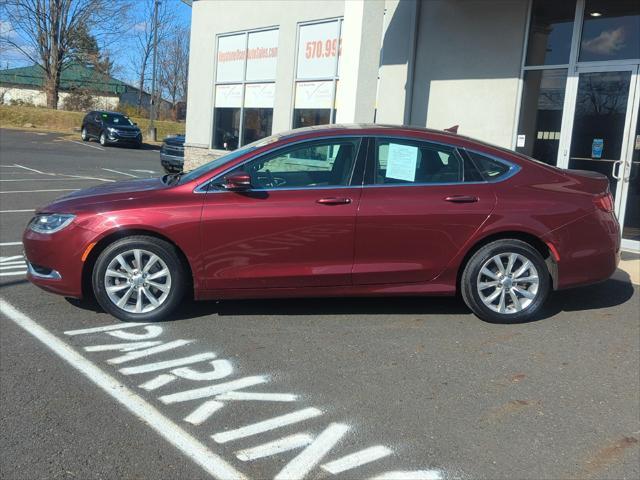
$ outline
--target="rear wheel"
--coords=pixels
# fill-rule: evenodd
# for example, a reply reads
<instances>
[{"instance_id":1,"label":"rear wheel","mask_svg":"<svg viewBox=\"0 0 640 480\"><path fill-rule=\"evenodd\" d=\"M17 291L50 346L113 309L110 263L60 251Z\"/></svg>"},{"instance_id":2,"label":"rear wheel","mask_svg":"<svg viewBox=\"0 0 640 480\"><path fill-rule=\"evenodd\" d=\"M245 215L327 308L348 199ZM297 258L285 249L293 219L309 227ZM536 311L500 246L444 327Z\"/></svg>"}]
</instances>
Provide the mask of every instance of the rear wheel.
<instances>
[{"instance_id":1,"label":"rear wheel","mask_svg":"<svg viewBox=\"0 0 640 480\"><path fill-rule=\"evenodd\" d=\"M463 298L471 310L481 319L499 323L514 323L526 321L535 317L545 303L550 287L550 279L546 264L539 252L528 243L513 239L503 239L488 244L481 248L469 259L461 279L461 289Z\"/></svg>"},{"instance_id":2,"label":"rear wheel","mask_svg":"<svg viewBox=\"0 0 640 480\"><path fill-rule=\"evenodd\" d=\"M164 319L180 302L185 293L186 273L175 247L167 242L153 237L141 236L130 236L117 241L107 247L99 256L95 264L92 277L92 284L95 296L102 308L117 318L127 321L158 321Z\"/></svg>"}]
</instances>

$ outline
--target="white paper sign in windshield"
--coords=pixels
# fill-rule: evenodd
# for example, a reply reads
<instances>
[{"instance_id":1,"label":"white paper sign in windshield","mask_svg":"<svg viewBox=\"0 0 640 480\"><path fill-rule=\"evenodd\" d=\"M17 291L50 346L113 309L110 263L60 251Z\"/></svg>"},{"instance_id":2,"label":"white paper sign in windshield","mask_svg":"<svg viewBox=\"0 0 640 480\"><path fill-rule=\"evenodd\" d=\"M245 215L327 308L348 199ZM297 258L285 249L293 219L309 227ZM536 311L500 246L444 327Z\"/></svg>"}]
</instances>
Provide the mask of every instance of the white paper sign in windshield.
<instances>
[{"instance_id":1,"label":"white paper sign in windshield","mask_svg":"<svg viewBox=\"0 0 640 480\"><path fill-rule=\"evenodd\" d=\"M243 80L244 70L244 65L246 54L246 38L245 34L234 35L221 37L218 38L217 66L216 77L216 82L234 82Z\"/></svg>"},{"instance_id":2,"label":"white paper sign in windshield","mask_svg":"<svg viewBox=\"0 0 640 480\"><path fill-rule=\"evenodd\" d=\"M278 43L279 29L249 33L248 43L246 81L254 81L275 80L276 76L276 72L278 49Z\"/></svg>"},{"instance_id":3,"label":"white paper sign in windshield","mask_svg":"<svg viewBox=\"0 0 640 480\"><path fill-rule=\"evenodd\" d=\"M411 182L415 181L416 170L418 155L418 148L414 146L409 146L400 144L390 143L388 150L386 177L394 179L407 181Z\"/></svg>"},{"instance_id":4,"label":"white paper sign in windshield","mask_svg":"<svg viewBox=\"0 0 640 480\"><path fill-rule=\"evenodd\" d=\"M339 20L329 22L300 26L299 33L298 55L297 62L297 79L314 79L331 78L336 75L336 60L340 52Z\"/></svg>"}]
</instances>

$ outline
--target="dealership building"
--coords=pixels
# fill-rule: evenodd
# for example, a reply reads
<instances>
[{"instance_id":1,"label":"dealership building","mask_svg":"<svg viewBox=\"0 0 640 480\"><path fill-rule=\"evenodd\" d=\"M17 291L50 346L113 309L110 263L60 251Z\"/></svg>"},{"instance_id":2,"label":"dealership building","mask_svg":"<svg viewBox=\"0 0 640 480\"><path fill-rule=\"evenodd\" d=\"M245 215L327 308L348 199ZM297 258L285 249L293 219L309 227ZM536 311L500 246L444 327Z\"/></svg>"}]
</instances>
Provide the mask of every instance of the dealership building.
<instances>
[{"instance_id":1,"label":"dealership building","mask_svg":"<svg viewBox=\"0 0 640 480\"><path fill-rule=\"evenodd\" d=\"M233 149L269 135L299 127L331 123L369 123L400 124L440 129L458 126L458 133L522 152L544 162L564 168L594 170L608 175L616 201L616 210L623 226L623 247L640 251L640 123L638 119L640 100L640 0L271 0L253 1L193 0L185 156L187 169L204 162L215 153Z\"/></svg>"}]
</instances>

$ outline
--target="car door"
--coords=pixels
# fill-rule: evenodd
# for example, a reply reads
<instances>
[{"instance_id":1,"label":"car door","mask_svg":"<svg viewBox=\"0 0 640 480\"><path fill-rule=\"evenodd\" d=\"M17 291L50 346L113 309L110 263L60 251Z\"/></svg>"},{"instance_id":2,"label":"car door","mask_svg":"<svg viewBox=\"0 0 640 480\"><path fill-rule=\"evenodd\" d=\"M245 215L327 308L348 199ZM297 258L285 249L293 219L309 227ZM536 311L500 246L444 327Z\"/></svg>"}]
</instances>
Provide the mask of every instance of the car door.
<instances>
[{"instance_id":1,"label":"car door","mask_svg":"<svg viewBox=\"0 0 640 480\"><path fill-rule=\"evenodd\" d=\"M366 153L360 150L361 137L343 137L301 142L284 147L250 160L212 181L207 191L202 214L201 228L203 251L203 269L206 288L212 290L233 289L334 286L351 284L356 213L362 189L362 178ZM251 178L251 190L241 192L229 191L219 186L223 178L245 171ZM356 175L356 164L361 164Z\"/></svg>"},{"instance_id":2,"label":"car door","mask_svg":"<svg viewBox=\"0 0 640 480\"><path fill-rule=\"evenodd\" d=\"M484 181L469 159L458 152L455 148L419 140L396 138L378 138L372 140L368 155L367 173L356 224L355 254L353 284L379 284L428 282L438 276L466 242L489 216L496 203L492 185Z\"/></svg>"}]
</instances>

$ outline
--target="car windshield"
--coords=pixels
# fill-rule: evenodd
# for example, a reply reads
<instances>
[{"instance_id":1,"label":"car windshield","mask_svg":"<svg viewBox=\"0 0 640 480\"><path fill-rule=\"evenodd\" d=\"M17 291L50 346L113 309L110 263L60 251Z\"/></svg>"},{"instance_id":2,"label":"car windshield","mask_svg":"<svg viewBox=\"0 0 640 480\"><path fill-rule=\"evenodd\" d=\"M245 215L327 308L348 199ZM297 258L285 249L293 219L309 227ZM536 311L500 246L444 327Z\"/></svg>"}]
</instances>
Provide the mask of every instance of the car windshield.
<instances>
[{"instance_id":1,"label":"car windshield","mask_svg":"<svg viewBox=\"0 0 640 480\"><path fill-rule=\"evenodd\" d=\"M117 114L105 113L101 113L101 117L104 123L111 125L126 126L132 126L133 124L130 119L123 115Z\"/></svg>"},{"instance_id":2,"label":"car windshield","mask_svg":"<svg viewBox=\"0 0 640 480\"><path fill-rule=\"evenodd\" d=\"M246 145L243 147L213 160L183 175L180 179L180 184L186 183L210 172L217 168L258 148L276 141L281 137L277 135L273 135L256 141Z\"/></svg>"}]
</instances>

